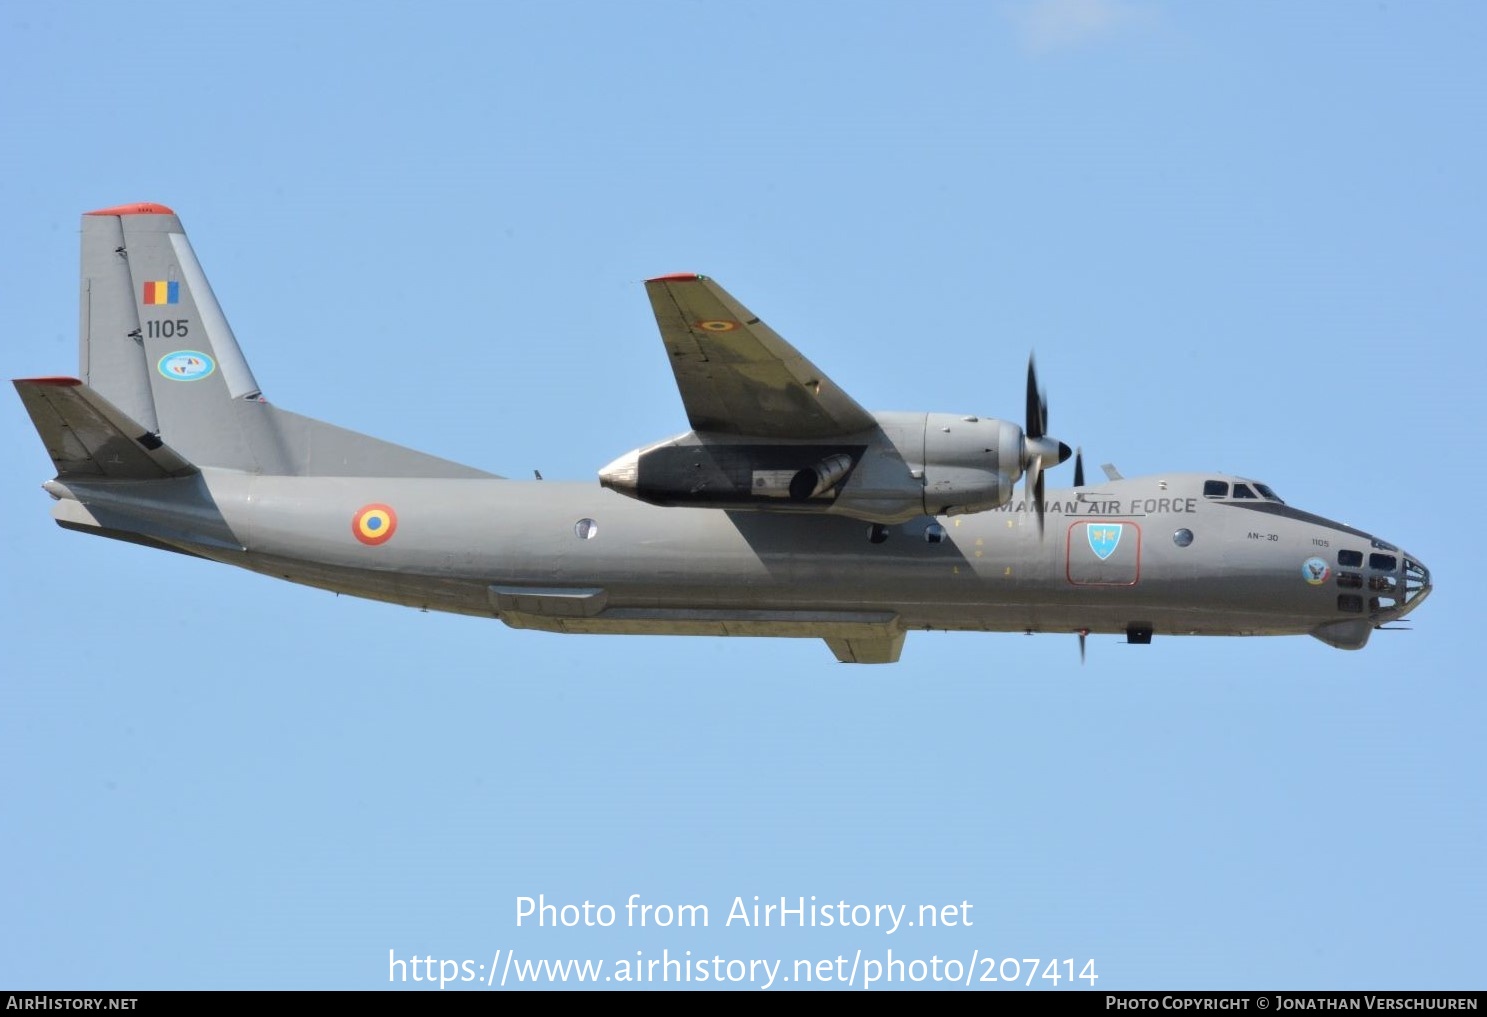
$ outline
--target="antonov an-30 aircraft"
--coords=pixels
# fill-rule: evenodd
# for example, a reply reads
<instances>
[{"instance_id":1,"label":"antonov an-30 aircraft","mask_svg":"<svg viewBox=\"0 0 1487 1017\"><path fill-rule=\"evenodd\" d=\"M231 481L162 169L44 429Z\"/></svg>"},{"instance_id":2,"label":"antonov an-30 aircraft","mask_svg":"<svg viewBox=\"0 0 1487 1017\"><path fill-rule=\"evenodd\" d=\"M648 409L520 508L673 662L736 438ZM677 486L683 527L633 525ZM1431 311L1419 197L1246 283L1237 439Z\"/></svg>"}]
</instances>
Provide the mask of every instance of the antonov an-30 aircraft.
<instances>
[{"instance_id":1,"label":"antonov an-30 aircraft","mask_svg":"<svg viewBox=\"0 0 1487 1017\"><path fill-rule=\"evenodd\" d=\"M266 401L175 214L163 205L135 203L82 216L80 375L15 381L58 473L45 487L60 526L217 561L324 589L423 608L499 618L511 627L562 632L816 637L843 662L893 663L911 629L1073 633L1113 633L1139 644L1161 635L1306 635L1351 650L1422 603L1432 586L1420 561L1368 533L1287 506L1265 484L1234 476L1188 472L1125 480L1110 466L1099 484L1086 484L1077 459L1072 489L1045 492L1045 470L1066 460L1070 449L1047 435L1047 408L1030 364L1025 425L965 414L869 412L716 283L699 275L667 275L645 283L692 430L622 455L585 483L510 480L279 409Z\"/></svg>"}]
</instances>

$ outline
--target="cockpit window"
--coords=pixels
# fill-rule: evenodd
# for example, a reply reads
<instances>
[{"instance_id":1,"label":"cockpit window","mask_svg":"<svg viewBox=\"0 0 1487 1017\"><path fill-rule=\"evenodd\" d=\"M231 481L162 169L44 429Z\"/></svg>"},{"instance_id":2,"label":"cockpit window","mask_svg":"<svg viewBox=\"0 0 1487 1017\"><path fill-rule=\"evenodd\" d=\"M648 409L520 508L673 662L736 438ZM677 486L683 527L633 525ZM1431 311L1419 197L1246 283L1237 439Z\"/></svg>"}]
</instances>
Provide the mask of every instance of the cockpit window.
<instances>
[{"instance_id":1,"label":"cockpit window","mask_svg":"<svg viewBox=\"0 0 1487 1017\"><path fill-rule=\"evenodd\" d=\"M1205 481L1203 492L1204 496L1208 498L1222 498L1227 497L1229 489L1228 482L1214 480Z\"/></svg>"},{"instance_id":2,"label":"cockpit window","mask_svg":"<svg viewBox=\"0 0 1487 1017\"><path fill-rule=\"evenodd\" d=\"M1284 504L1283 500L1279 498L1271 488L1264 484L1256 482L1254 486L1265 499L1279 503Z\"/></svg>"},{"instance_id":3,"label":"cockpit window","mask_svg":"<svg viewBox=\"0 0 1487 1017\"><path fill-rule=\"evenodd\" d=\"M1255 499L1256 495L1247 484L1239 483L1234 485L1233 494L1236 499Z\"/></svg>"}]
</instances>

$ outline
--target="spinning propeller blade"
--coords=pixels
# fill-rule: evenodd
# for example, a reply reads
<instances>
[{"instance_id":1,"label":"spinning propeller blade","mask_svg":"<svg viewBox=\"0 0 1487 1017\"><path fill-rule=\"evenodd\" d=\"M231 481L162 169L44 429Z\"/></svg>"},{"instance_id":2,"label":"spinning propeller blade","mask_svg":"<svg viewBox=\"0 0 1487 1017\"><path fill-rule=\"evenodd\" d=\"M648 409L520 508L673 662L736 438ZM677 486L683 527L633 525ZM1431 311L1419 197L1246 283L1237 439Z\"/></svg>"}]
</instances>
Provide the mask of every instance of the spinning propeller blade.
<instances>
[{"instance_id":1,"label":"spinning propeller blade","mask_svg":"<svg viewBox=\"0 0 1487 1017\"><path fill-rule=\"evenodd\" d=\"M1034 359L1030 353L1027 378L1026 409L1023 448L1023 466L1027 479L1027 499L1034 504L1038 518L1040 539L1044 532L1046 509L1044 494L1044 470L1065 461L1073 452L1068 445L1047 436L1048 402L1046 395L1038 385Z\"/></svg>"}]
</instances>

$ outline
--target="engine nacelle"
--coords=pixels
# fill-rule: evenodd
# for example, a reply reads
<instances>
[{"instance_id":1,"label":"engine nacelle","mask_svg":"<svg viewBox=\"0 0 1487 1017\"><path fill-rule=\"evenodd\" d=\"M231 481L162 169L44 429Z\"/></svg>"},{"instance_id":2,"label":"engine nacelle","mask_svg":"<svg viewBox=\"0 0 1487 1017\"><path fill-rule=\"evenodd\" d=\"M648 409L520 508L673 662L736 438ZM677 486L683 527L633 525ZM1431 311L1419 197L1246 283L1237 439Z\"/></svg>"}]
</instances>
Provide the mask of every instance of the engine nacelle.
<instances>
[{"instance_id":1,"label":"engine nacelle","mask_svg":"<svg viewBox=\"0 0 1487 1017\"><path fill-rule=\"evenodd\" d=\"M963 415L878 413L879 430L845 443L772 442L695 431L629 452L600 470L601 485L650 504L775 512L814 512L844 515L880 523L901 522L924 514L947 515L985 511L1008 502L1022 473L1023 431L1009 422Z\"/></svg>"},{"instance_id":2,"label":"engine nacelle","mask_svg":"<svg viewBox=\"0 0 1487 1017\"><path fill-rule=\"evenodd\" d=\"M738 509L819 511L831 505L868 445L861 443L818 444L746 443L691 433L633 451L607 465L599 474L602 486L653 504L673 506L700 506Z\"/></svg>"},{"instance_id":3,"label":"engine nacelle","mask_svg":"<svg viewBox=\"0 0 1487 1017\"><path fill-rule=\"evenodd\" d=\"M923 495L925 512L932 515L950 515L979 512L1000 507L1011 498L1022 472L1023 429L1007 421L969 416L925 414L923 433Z\"/></svg>"}]
</instances>

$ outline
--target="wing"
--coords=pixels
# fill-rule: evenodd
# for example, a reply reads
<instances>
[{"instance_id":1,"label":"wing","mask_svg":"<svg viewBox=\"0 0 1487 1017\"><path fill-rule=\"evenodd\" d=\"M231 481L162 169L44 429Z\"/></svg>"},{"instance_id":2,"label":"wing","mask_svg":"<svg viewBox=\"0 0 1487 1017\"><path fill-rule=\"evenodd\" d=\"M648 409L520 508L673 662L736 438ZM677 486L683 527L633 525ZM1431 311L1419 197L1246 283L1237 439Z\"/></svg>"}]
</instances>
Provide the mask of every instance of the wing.
<instances>
[{"instance_id":1,"label":"wing","mask_svg":"<svg viewBox=\"0 0 1487 1017\"><path fill-rule=\"evenodd\" d=\"M697 430L755 437L817 439L855 434L877 427L876 419L788 343L713 281L700 275L682 274L648 279L646 287L691 426Z\"/></svg>"}]
</instances>

